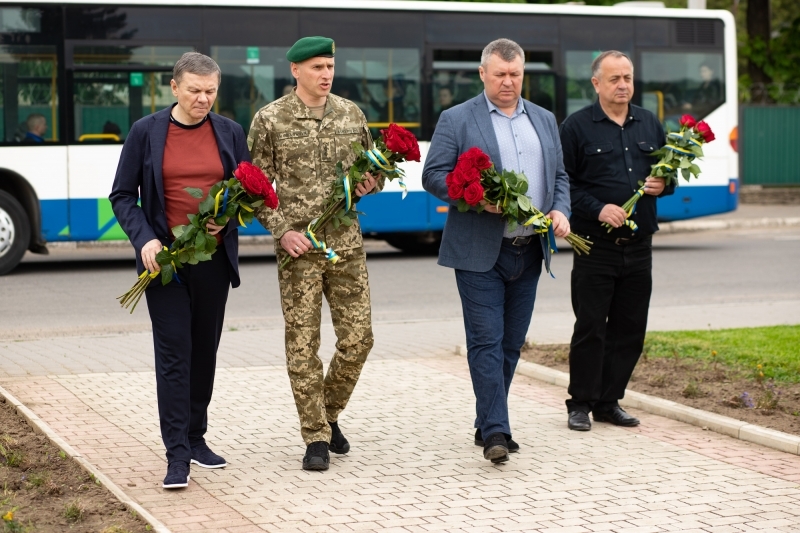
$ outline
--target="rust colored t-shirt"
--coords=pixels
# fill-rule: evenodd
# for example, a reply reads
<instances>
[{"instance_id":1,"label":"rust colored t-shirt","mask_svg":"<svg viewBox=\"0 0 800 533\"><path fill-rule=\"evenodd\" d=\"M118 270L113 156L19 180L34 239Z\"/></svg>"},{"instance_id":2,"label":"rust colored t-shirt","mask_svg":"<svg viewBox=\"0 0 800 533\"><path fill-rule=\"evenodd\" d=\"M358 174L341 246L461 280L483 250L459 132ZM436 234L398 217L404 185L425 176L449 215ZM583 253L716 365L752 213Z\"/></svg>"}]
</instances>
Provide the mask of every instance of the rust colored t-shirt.
<instances>
[{"instance_id":1,"label":"rust colored t-shirt","mask_svg":"<svg viewBox=\"0 0 800 533\"><path fill-rule=\"evenodd\" d=\"M171 117L165 145L162 170L167 223L170 230L170 237L174 239L171 233L171 228L189 223L187 215L197 213L200 203L208 194L211 187L224 178L224 171L211 122L207 117L199 124L188 126L180 123ZM183 189L187 187L197 187L203 191L203 199L196 199ZM216 234L217 241L221 243L221 234Z\"/></svg>"}]
</instances>

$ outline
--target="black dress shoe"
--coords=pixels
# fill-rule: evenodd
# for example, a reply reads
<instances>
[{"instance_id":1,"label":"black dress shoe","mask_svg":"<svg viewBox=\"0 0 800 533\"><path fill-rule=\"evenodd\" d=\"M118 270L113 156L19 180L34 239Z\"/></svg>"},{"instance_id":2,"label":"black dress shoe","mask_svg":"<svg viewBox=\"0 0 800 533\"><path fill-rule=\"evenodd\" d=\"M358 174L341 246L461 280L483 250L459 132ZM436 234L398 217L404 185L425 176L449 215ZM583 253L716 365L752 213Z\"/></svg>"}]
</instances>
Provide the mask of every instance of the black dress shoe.
<instances>
[{"instance_id":1,"label":"black dress shoe","mask_svg":"<svg viewBox=\"0 0 800 533\"><path fill-rule=\"evenodd\" d=\"M570 430L581 431L587 431L591 430L591 421L587 413L580 411L573 411L569 412L568 421L568 426Z\"/></svg>"},{"instance_id":2,"label":"black dress shoe","mask_svg":"<svg viewBox=\"0 0 800 533\"><path fill-rule=\"evenodd\" d=\"M507 438L507 445L509 453L517 453L520 448L519 444L515 442L512 438ZM477 428L475 433L474 442L476 446L484 447L484 441L482 437L482 433L480 428Z\"/></svg>"},{"instance_id":3,"label":"black dress shoe","mask_svg":"<svg viewBox=\"0 0 800 533\"><path fill-rule=\"evenodd\" d=\"M490 435L485 440L484 449L483 453L485 458L496 464L508 461L508 454L509 450L507 444L505 434L497 432Z\"/></svg>"},{"instance_id":4,"label":"black dress shoe","mask_svg":"<svg viewBox=\"0 0 800 533\"><path fill-rule=\"evenodd\" d=\"M612 409L600 412L593 411L593 419L598 422L607 422L618 426L629 427L639 426L640 420L628 414L618 406L612 407Z\"/></svg>"},{"instance_id":5,"label":"black dress shoe","mask_svg":"<svg viewBox=\"0 0 800 533\"><path fill-rule=\"evenodd\" d=\"M345 454L349 452L350 448L349 443L340 430L337 422L329 422L332 432L331 441L329 445L329 450L334 453L339 454Z\"/></svg>"},{"instance_id":6,"label":"black dress shoe","mask_svg":"<svg viewBox=\"0 0 800 533\"><path fill-rule=\"evenodd\" d=\"M309 444L305 455L303 459L303 464L302 468L305 470L327 470L329 467L329 462L328 443L323 441L316 441Z\"/></svg>"}]
</instances>

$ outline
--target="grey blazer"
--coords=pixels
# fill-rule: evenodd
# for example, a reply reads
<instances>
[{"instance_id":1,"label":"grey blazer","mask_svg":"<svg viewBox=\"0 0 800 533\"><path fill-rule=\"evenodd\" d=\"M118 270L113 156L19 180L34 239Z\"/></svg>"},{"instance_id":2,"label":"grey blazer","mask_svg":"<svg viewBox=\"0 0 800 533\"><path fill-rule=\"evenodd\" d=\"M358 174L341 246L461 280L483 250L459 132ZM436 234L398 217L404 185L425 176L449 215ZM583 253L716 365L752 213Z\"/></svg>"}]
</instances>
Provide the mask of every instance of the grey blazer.
<instances>
[{"instance_id":1,"label":"grey blazer","mask_svg":"<svg viewBox=\"0 0 800 533\"><path fill-rule=\"evenodd\" d=\"M464 213L457 211L457 202L449 198L445 181L446 175L454 168L459 155L476 146L488 154L498 170L502 170L499 146L497 142L485 96L481 94L474 98L443 112L435 129L423 170L422 181L424 189L450 205L441 243L438 263L443 266L475 272L485 272L493 268L499 255L505 224L499 215L471 210ZM561 145L555 118L553 114L527 100L523 100L526 112L540 140L543 150L547 192L544 204L537 207L546 214L554 208L568 217L570 213L569 178L564 168Z\"/></svg>"}]
</instances>

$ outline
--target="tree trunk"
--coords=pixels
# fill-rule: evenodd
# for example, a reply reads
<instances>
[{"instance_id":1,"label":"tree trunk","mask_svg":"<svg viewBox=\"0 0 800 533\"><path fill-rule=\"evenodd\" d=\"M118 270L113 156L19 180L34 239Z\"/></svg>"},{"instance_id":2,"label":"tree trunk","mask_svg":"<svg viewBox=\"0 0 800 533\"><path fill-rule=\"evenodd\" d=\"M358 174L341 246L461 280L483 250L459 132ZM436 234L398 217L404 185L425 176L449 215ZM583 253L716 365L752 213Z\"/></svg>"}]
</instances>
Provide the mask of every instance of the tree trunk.
<instances>
[{"instance_id":1,"label":"tree trunk","mask_svg":"<svg viewBox=\"0 0 800 533\"><path fill-rule=\"evenodd\" d=\"M747 0L747 31L749 40L751 44L759 39L766 45L765 56L768 62L769 55L770 33L770 0ZM772 81L761 65L754 63L753 58L748 58L748 73L751 79L751 96L753 102L766 103L770 101L767 89L767 85Z\"/></svg>"}]
</instances>

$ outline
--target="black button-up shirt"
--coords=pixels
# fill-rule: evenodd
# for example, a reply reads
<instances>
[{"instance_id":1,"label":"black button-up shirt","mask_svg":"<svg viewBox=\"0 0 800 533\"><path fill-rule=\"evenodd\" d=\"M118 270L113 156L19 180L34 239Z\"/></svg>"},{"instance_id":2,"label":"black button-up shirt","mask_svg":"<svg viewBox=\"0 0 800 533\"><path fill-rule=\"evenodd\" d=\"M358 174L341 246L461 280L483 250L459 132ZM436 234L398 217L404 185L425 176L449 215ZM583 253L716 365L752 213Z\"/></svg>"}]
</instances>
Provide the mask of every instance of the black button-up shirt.
<instances>
[{"instance_id":1,"label":"black button-up shirt","mask_svg":"<svg viewBox=\"0 0 800 533\"><path fill-rule=\"evenodd\" d=\"M658 158L651 153L661 147L667 142L664 130L654 114L630 103L625 123L621 126L607 117L598 100L593 105L587 106L568 117L561 125L560 132L565 168L570 178L572 211L570 219L571 228L575 233L611 237L632 237L631 229L625 226L613 229L609 234L597 218L605 204L623 205L639 188L639 181L644 181L650 174L652 165L658 162ZM637 237L644 237L652 234L658 230L656 206L656 197L646 194L638 201L635 213L631 218L638 226ZM672 194L675 186L667 186L661 196Z\"/></svg>"}]
</instances>

